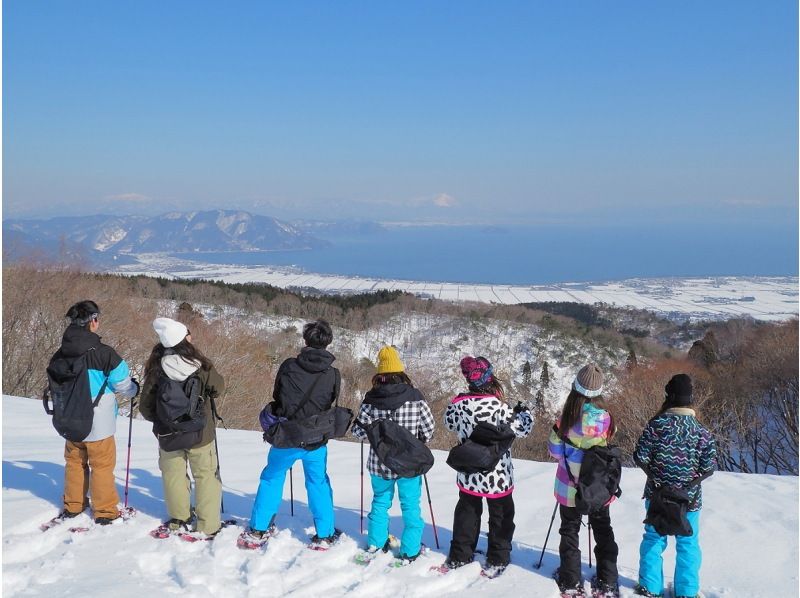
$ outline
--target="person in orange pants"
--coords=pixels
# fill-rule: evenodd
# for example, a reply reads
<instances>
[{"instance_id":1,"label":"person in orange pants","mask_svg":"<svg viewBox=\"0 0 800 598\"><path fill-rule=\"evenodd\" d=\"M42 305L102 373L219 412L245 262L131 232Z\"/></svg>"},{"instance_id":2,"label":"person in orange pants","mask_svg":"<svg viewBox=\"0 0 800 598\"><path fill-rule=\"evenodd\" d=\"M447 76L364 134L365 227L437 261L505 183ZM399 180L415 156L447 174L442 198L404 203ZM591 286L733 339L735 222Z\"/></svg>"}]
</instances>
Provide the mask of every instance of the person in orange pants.
<instances>
[{"instance_id":1,"label":"person in orange pants","mask_svg":"<svg viewBox=\"0 0 800 598\"><path fill-rule=\"evenodd\" d=\"M94 409L91 431L81 442L67 440L65 447L65 477L63 503L64 507L58 518L65 519L77 516L89 506L89 495L96 524L107 525L121 516L118 507L119 497L115 486L114 473L116 458L115 432L118 409L115 393L125 399L132 399L138 394L139 384L130 377L128 364L110 346L103 344L96 332L99 328L100 310L95 302L86 300L77 303L70 308L66 315L70 322L62 337L62 344L53 359L71 362L85 356L89 390L92 398L100 397Z\"/></svg>"}]
</instances>

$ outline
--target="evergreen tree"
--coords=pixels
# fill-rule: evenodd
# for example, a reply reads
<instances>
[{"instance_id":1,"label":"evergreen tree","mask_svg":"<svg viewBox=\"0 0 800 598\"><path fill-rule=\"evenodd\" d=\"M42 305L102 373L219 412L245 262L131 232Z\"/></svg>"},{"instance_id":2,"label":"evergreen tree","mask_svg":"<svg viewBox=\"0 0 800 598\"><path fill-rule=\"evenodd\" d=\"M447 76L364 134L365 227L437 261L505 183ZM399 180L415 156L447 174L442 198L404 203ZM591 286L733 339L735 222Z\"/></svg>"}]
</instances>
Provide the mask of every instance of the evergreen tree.
<instances>
[{"instance_id":1,"label":"evergreen tree","mask_svg":"<svg viewBox=\"0 0 800 598\"><path fill-rule=\"evenodd\" d=\"M540 376L540 380L542 388L545 389L549 387L550 381L549 369L547 361L544 361L542 368L542 372Z\"/></svg>"},{"instance_id":2,"label":"evergreen tree","mask_svg":"<svg viewBox=\"0 0 800 598\"><path fill-rule=\"evenodd\" d=\"M530 362L526 360L523 366L522 371L522 382L526 390L529 391L531 390L532 376L532 370Z\"/></svg>"},{"instance_id":3,"label":"evergreen tree","mask_svg":"<svg viewBox=\"0 0 800 598\"><path fill-rule=\"evenodd\" d=\"M626 368L630 370L636 368L638 364L637 356L633 348L631 348L627 357L626 362Z\"/></svg>"},{"instance_id":4,"label":"evergreen tree","mask_svg":"<svg viewBox=\"0 0 800 598\"><path fill-rule=\"evenodd\" d=\"M544 392L540 389L536 394L534 400L534 407L537 414L544 413Z\"/></svg>"}]
</instances>

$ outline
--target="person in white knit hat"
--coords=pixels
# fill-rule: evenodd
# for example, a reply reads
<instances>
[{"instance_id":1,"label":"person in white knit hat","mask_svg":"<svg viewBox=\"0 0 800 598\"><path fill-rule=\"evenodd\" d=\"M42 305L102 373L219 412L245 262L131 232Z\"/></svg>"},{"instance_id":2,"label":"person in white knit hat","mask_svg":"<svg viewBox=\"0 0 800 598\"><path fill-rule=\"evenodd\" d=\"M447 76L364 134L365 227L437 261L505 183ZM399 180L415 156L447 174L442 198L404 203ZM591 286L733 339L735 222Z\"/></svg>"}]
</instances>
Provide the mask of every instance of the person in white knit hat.
<instances>
[{"instance_id":1,"label":"person in white knit hat","mask_svg":"<svg viewBox=\"0 0 800 598\"><path fill-rule=\"evenodd\" d=\"M144 418L153 422L153 431L159 441L159 465L162 475L165 499L169 520L152 533L155 537L166 537L172 533L189 531L192 521L191 492L186 464L190 467L196 486L196 497L194 530L211 537L219 531L222 488L217 459L215 430L216 426L213 399L222 395L225 389L224 380L214 367L212 362L193 345L190 332L184 324L173 319L161 317L153 320L153 327L159 339L146 364L140 411ZM192 414L178 422L167 420L166 399L181 401L192 396L192 385L197 386L194 396L199 396L200 407Z\"/></svg>"}]
</instances>

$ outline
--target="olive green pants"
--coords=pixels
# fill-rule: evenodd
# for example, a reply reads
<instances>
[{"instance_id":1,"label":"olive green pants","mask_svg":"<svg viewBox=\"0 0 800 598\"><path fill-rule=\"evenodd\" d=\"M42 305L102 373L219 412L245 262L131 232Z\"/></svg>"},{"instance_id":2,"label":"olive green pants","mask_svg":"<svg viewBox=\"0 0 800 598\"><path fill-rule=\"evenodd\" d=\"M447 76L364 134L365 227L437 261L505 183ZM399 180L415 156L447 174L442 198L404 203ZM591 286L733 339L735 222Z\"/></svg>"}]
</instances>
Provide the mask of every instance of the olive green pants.
<instances>
[{"instance_id":1,"label":"olive green pants","mask_svg":"<svg viewBox=\"0 0 800 598\"><path fill-rule=\"evenodd\" d=\"M222 485L218 476L215 443L211 442L206 445L195 448L168 452L159 449L159 467L162 473L165 500L169 517L185 521L191 518L191 487L187 467L187 462L195 482L195 497L196 531L211 535L220 529L220 516Z\"/></svg>"}]
</instances>

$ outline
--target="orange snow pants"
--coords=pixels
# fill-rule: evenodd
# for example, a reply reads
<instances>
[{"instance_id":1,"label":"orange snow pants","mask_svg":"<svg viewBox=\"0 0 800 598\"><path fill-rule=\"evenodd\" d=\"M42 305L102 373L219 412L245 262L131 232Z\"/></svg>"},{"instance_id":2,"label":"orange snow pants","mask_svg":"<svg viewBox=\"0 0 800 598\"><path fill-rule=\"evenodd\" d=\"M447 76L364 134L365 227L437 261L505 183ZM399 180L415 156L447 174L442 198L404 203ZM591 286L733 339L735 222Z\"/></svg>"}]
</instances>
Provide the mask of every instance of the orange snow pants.
<instances>
[{"instance_id":1,"label":"orange snow pants","mask_svg":"<svg viewBox=\"0 0 800 598\"><path fill-rule=\"evenodd\" d=\"M94 517L116 518L119 514L118 507L119 498L115 484L114 471L116 460L116 452L115 439L113 435L102 440L85 442L75 442L67 441L65 447L65 461L64 508L71 513L80 513L90 504L87 494L90 490Z\"/></svg>"}]
</instances>

